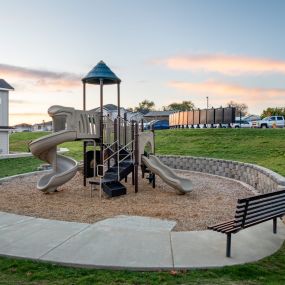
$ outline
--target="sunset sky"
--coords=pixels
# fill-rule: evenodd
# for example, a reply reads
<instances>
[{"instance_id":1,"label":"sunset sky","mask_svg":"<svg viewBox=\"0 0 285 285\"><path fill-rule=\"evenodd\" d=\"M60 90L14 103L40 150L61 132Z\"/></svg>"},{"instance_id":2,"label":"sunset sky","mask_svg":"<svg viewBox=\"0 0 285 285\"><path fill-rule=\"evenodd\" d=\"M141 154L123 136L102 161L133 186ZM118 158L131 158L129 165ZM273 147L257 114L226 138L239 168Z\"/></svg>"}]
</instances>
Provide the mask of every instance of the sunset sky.
<instances>
[{"instance_id":1,"label":"sunset sky","mask_svg":"<svg viewBox=\"0 0 285 285\"><path fill-rule=\"evenodd\" d=\"M191 100L197 108L205 108L207 95L211 107L225 106L230 100L248 104L250 112L258 114L266 107L285 106L285 39L284 35L285 19L285 1L281 0L198 0L194 1L188 0L108 0L104 1L90 0L28 0L0 0L1 7L0 26L1 41L0 48L0 76L14 87L15 91L10 93L10 125L23 122L32 123L48 120L47 109L52 105L63 105L82 109L82 89L81 78L102 59L122 80L121 89L121 102L124 107L135 107L141 100L148 99L154 101L157 108L184 100ZM87 85L87 110L99 106L99 87ZM104 103L116 103L116 88L108 85L105 89Z\"/></svg>"}]
</instances>

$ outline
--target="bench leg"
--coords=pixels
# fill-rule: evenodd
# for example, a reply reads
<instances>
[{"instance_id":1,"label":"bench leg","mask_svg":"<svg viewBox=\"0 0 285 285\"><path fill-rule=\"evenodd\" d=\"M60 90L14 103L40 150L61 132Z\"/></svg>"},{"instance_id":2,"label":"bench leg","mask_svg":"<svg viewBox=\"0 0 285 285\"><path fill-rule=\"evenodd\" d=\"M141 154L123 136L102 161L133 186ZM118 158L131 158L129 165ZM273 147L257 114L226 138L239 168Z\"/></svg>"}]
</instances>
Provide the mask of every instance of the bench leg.
<instances>
[{"instance_id":1,"label":"bench leg","mask_svg":"<svg viewBox=\"0 0 285 285\"><path fill-rule=\"evenodd\" d=\"M273 218L273 233L276 234L277 232L277 218Z\"/></svg>"},{"instance_id":2,"label":"bench leg","mask_svg":"<svg viewBox=\"0 0 285 285\"><path fill-rule=\"evenodd\" d=\"M227 238L226 253L226 257L231 257L231 233L230 233L228 235L227 233Z\"/></svg>"}]
</instances>

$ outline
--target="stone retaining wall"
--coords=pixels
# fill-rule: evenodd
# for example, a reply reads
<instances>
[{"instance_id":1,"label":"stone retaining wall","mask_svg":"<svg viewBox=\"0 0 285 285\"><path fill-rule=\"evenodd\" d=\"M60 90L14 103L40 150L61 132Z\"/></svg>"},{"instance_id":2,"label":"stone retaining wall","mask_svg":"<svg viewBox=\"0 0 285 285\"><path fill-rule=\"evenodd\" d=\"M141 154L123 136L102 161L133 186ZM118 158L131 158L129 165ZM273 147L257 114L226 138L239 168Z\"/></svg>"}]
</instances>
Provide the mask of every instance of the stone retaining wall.
<instances>
[{"instance_id":1,"label":"stone retaining wall","mask_svg":"<svg viewBox=\"0 0 285 285\"><path fill-rule=\"evenodd\" d=\"M161 159L161 161L171 168L185 170L207 173L230 178L238 180L248 184L256 189L259 193L266 193L278 190L285 189L285 177L282 176L266 168L256 165L252 164L220 159L209 158L199 157L183 156L165 155L157 155L157 157Z\"/></svg>"}]
</instances>

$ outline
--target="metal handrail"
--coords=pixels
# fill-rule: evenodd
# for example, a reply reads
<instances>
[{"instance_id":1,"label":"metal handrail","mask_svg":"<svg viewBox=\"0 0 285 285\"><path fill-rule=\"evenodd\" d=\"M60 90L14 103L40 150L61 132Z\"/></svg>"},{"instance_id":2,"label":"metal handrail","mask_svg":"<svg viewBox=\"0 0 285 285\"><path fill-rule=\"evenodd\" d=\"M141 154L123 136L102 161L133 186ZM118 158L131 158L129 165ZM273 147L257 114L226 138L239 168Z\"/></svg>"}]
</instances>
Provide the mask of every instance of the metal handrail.
<instances>
[{"instance_id":1,"label":"metal handrail","mask_svg":"<svg viewBox=\"0 0 285 285\"><path fill-rule=\"evenodd\" d=\"M115 142L110 145L110 146L103 150L103 156L104 158L105 152L107 149L111 149L111 145L112 146L116 143L118 146L118 141L115 141ZM105 160L103 159L103 163L104 163L112 158L117 152L117 151L112 154L113 155L107 156L109 157Z\"/></svg>"},{"instance_id":2,"label":"metal handrail","mask_svg":"<svg viewBox=\"0 0 285 285\"><path fill-rule=\"evenodd\" d=\"M103 170L107 167L103 164L99 164L96 166L97 172L98 177L99 176L99 187L100 187L99 192L100 200L102 196L102 178L103 178L105 174L105 170ZM99 171L99 167L102 167L103 168L102 175L99 175Z\"/></svg>"},{"instance_id":3,"label":"metal handrail","mask_svg":"<svg viewBox=\"0 0 285 285\"><path fill-rule=\"evenodd\" d=\"M128 145L132 144L134 141L133 139L132 141L131 141L127 144L122 147L122 148L118 150L118 152L122 150L122 149L126 149ZM128 157L135 151L133 150L131 151L130 152L125 158L124 158L120 160L118 160L118 164L119 163L125 160L127 156Z\"/></svg>"},{"instance_id":4,"label":"metal handrail","mask_svg":"<svg viewBox=\"0 0 285 285\"><path fill-rule=\"evenodd\" d=\"M122 162L127 158L132 155L134 151L131 151L130 153L118 162L118 164Z\"/></svg>"},{"instance_id":5,"label":"metal handrail","mask_svg":"<svg viewBox=\"0 0 285 285\"><path fill-rule=\"evenodd\" d=\"M134 139L124 146L120 148L118 146L118 150L115 152L110 156L106 159L103 159L103 164L101 165L97 165L97 173L99 173L98 170L98 166L103 166L103 170L102 175L103 173L102 177L104 176L105 172L105 167L106 169L105 163L110 160L110 159L116 155L117 155L118 166L117 176L118 174L118 181L120 178L120 163L127 159L129 157L133 155L134 151L135 150L130 151L130 153L125 157L120 160L120 151L127 148L127 146L132 145L130 144L134 143ZM103 158L104 158L105 150L109 149L112 146L116 144L118 145L118 141L119 140L117 140L108 147L107 148L103 150ZM101 181L100 184L101 186Z\"/></svg>"},{"instance_id":6,"label":"metal handrail","mask_svg":"<svg viewBox=\"0 0 285 285\"><path fill-rule=\"evenodd\" d=\"M118 144L118 140L115 141L107 147L106 148L105 150L110 149L113 145Z\"/></svg>"},{"instance_id":7,"label":"metal handrail","mask_svg":"<svg viewBox=\"0 0 285 285\"><path fill-rule=\"evenodd\" d=\"M105 170L103 170L107 167L103 164L98 164L96 167L97 171L97 175L100 177L103 177L105 173ZM99 175L99 167L102 167L103 168L102 175Z\"/></svg>"}]
</instances>

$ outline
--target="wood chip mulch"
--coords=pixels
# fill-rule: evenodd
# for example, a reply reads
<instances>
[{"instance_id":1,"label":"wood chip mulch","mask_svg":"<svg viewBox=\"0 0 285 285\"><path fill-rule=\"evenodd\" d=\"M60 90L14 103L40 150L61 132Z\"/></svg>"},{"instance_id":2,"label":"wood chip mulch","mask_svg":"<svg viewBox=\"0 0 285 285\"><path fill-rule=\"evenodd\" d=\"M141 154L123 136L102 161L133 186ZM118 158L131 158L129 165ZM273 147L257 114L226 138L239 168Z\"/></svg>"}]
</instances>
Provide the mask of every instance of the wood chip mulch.
<instances>
[{"instance_id":1,"label":"wood chip mulch","mask_svg":"<svg viewBox=\"0 0 285 285\"><path fill-rule=\"evenodd\" d=\"M94 191L92 199L90 196L90 187L83 187L83 179L82 174L78 172L72 180L59 188L59 192L49 194L45 194L35 188L39 175L28 176L14 179L8 182L3 182L0 186L0 211L51 219L91 223L118 215L134 215L173 220L177 222L175 229L177 231L202 230L206 229L208 225L231 219L233 217L237 199L254 195L250 189L236 181L200 173L182 171L178 171L178 173L191 179L194 185L194 191L185 195L179 195L170 187L157 176L156 183L157 188L153 189L146 179L139 179L139 192L135 195L133 186L131 184L131 176L126 184L127 188L127 195L114 198L108 198L104 195L99 200L99 190Z\"/></svg>"}]
</instances>

